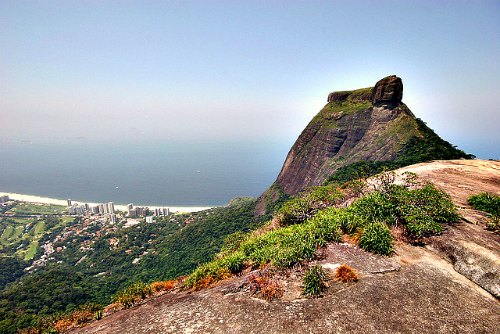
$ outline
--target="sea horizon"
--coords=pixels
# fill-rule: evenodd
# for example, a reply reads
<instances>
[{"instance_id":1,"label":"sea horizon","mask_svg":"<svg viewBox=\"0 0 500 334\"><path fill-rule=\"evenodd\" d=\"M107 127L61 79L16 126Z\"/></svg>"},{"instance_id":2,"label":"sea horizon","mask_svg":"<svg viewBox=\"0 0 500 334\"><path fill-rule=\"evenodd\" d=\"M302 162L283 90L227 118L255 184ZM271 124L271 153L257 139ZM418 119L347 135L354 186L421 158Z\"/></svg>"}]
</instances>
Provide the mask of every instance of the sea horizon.
<instances>
[{"instance_id":1,"label":"sea horizon","mask_svg":"<svg viewBox=\"0 0 500 334\"><path fill-rule=\"evenodd\" d=\"M0 148L2 171L0 175L0 191L7 193L25 194L62 200L71 199L75 201L93 203L113 202L122 205L130 204L155 207L210 207L226 205L233 197L257 197L273 183L278 174L286 154L285 145L277 146L260 143L149 143L96 144L78 143L56 145L28 144L7 145Z\"/></svg>"}]
</instances>

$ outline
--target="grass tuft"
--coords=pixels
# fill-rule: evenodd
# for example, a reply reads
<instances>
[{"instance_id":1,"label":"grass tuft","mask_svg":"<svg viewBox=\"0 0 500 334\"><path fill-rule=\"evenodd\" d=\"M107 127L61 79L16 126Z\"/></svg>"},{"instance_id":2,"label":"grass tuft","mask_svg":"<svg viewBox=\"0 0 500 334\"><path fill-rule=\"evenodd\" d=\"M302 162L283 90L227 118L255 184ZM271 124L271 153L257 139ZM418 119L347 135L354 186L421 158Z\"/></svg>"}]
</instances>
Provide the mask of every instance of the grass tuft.
<instances>
[{"instance_id":1,"label":"grass tuft","mask_svg":"<svg viewBox=\"0 0 500 334\"><path fill-rule=\"evenodd\" d=\"M345 264L343 264L336 270L335 274L335 278L333 278L337 281L340 281L344 283L353 282L357 282L359 278L357 272L349 266Z\"/></svg>"},{"instance_id":2,"label":"grass tuft","mask_svg":"<svg viewBox=\"0 0 500 334\"><path fill-rule=\"evenodd\" d=\"M275 280L264 274L255 274L257 275L252 275L249 279L250 290L253 294L258 296L268 301L269 301L283 297L284 290L282 286Z\"/></svg>"},{"instance_id":3,"label":"grass tuft","mask_svg":"<svg viewBox=\"0 0 500 334\"><path fill-rule=\"evenodd\" d=\"M303 293L310 296L317 297L321 296L323 292L327 289L328 285L328 277L326 273L323 268L319 265L315 265L309 269L306 273L303 278Z\"/></svg>"}]
</instances>

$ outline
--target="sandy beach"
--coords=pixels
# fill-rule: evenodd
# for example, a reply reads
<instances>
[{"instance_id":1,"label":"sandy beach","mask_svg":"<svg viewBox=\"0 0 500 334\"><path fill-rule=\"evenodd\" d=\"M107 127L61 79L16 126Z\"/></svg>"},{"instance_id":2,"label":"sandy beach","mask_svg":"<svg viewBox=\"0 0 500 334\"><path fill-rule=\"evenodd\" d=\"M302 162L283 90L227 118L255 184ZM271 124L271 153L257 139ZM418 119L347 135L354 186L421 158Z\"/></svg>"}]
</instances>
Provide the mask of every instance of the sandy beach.
<instances>
[{"instance_id":1,"label":"sandy beach","mask_svg":"<svg viewBox=\"0 0 500 334\"><path fill-rule=\"evenodd\" d=\"M49 204L67 206L67 200L58 199L46 197L31 195L14 193L0 192L0 196L5 195L9 196L10 199L26 202L34 203ZM170 206L166 205L162 206L156 206L144 205L140 205L133 205L136 206L145 206L151 209L167 207L172 212L186 213L191 212L195 212L213 208L209 206L204 207L200 206ZM78 201L72 200L72 203L83 204L87 203L91 206L96 206L102 203L97 203ZM116 210L126 211L127 209L126 205L121 205L115 203L114 206Z\"/></svg>"}]
</instances>

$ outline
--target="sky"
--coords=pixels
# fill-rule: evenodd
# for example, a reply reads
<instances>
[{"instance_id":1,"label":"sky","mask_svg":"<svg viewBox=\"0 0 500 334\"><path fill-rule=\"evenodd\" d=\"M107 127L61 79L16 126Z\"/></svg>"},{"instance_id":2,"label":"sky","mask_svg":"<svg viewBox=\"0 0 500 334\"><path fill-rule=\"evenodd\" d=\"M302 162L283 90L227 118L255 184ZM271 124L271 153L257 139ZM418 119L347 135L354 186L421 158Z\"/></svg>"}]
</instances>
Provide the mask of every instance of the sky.
<instances>
[{"instance_id":1,"label":"sky","mask_svg":"<svg viewBox=\"0 0 500 334\"><path fill-rule=\"evenodd\" d=\"M465 151L483 158L500 158L500 1L131 1L17 1L1 0L0 5L0 145L23 143L74 144L180 142L244 142L259 145L281 145L288 149L311 119L325 105L328 92L373 86L381 78L393 74L402 78L404 85L403 102L441 136Z\"/></svg>"}]
</instances>

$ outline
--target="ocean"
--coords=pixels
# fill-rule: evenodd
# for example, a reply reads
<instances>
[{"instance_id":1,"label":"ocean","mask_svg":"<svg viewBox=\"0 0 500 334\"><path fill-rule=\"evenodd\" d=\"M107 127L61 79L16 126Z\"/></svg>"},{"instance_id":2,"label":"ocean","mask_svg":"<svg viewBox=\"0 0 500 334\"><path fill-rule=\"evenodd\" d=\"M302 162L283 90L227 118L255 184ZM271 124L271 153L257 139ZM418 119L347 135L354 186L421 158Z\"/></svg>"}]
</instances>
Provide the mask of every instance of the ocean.
<instances>
[{"instance_id":1,"label":"ocean","mask_svg":"<svg viewBox=\"0 0 500 334\"><path fill-rule=\"evenodd\" d=\"M56 145L26 144L4 145L0 148L0 192L11 192L88 202L105 202L112 201L118 204L134 203L135 205L170 206L215 206L227 204L230 199L239 196L258 196L273 183L279 172L289 148L288 144L254 143L152 143L105 144L80 142L72 144L63 143Z\"/></svg>"}]
</instances>

